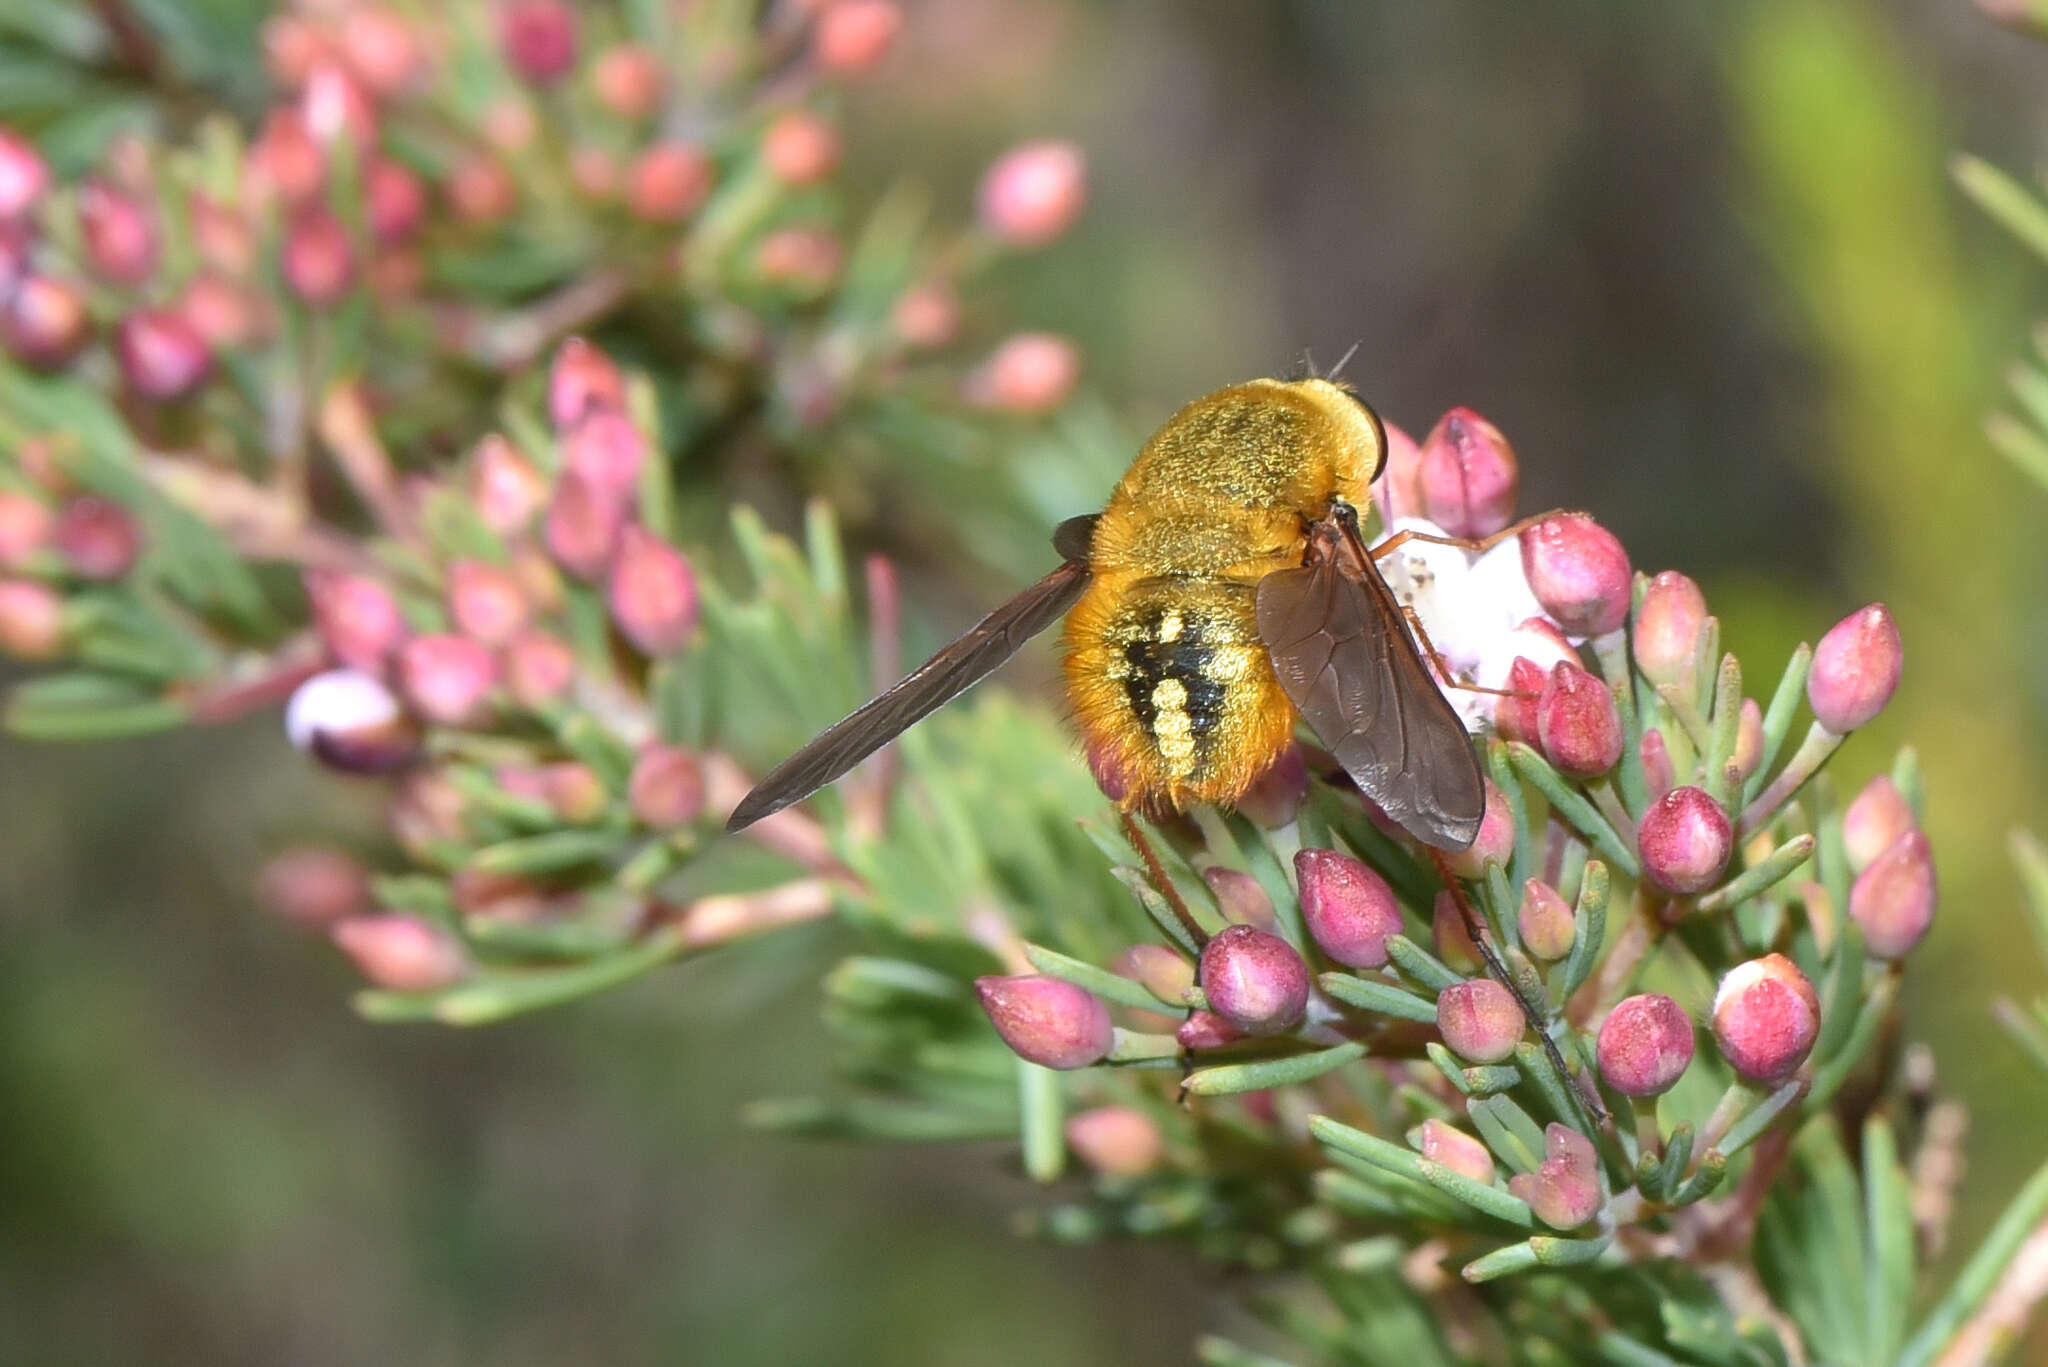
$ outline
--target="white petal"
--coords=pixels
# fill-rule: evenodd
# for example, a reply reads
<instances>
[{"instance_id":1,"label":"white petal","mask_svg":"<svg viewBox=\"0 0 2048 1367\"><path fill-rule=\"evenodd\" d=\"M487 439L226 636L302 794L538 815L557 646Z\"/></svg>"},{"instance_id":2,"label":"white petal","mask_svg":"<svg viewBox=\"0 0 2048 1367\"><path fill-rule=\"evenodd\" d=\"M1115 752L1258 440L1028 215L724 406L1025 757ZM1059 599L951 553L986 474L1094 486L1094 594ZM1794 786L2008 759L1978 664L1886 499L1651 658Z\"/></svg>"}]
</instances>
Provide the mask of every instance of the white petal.
<instances>
[{"instance_id":1,"label":"white petal","mask_svg":"<svg viewBox=\"0 0 2048 1367\"><path fill-rule=\"evenodd\" d=\"M320 673L302 683L292 695L285 710L285 729L290 742L301 751L309 749L318 733L343 734L389 724L400 716L401 710L397 700L381 681L366 673L348 668Z\"/></svg>"}]
</instances>

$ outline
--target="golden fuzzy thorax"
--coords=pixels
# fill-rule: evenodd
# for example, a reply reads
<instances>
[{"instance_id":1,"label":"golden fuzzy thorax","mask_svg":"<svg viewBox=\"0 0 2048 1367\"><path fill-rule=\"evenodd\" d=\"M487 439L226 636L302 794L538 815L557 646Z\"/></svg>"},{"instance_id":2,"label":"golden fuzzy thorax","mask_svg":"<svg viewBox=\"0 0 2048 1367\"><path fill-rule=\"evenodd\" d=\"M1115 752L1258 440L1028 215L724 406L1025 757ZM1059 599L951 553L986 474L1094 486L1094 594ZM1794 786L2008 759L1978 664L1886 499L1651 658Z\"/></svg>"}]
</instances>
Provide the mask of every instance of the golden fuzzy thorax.
<instances>
[{"instance_id":1,"label":"golden fuzzy thorax","mask_svg":"<svg viewBox=\"0 0 2048 1367\"><path fill-rule=\"evenodd\" d=\"M1307 523L1324 515L1335 496L1364 511L1385 450L1379 421L1347 390L1319 378L1297 381L1258 380L1225 388L1188 404L1151 437L1115 490L1094 534L1090 559L1092 583L1066 619L1065 668L1072 705L1095 767L1122 783L1125 808L1180 808L1196 801L1231 804L1270 766L1292 735L1296 714L1275 678L1255 621L1255 588L1264 574L1302 564Z\"/></svg>"}]
</instances>

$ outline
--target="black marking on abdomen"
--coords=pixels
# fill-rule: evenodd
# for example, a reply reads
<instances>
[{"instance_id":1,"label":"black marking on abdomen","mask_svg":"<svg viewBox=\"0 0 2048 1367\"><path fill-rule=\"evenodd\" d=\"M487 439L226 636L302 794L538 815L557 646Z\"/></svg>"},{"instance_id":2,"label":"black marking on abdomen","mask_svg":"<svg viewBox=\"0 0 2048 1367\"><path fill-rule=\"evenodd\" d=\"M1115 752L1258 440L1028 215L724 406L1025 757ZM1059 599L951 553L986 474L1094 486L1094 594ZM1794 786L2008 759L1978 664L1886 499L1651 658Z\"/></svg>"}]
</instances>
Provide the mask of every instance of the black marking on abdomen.
<instances>
[{"instance_id":1,"label":"black marking on abdomen","mask_svg":"<svg viewBox=\"0 0 2048 1367\"><path fill-rule=\"evenodd\" d=\"M1146 615L1138 637L1125 643L1123 681L1129 703L1139 723L1156 744L1161 742L1158 697L1161 684L1177 682L1182 691L1179 709L1185 716L1195 749L1195 773L1199 773L1204 752L1223 717L1226 685L1211 672L1217 651L1206 639L1204 619L1182 610L1164 606Z\"/></svg>"}]
</instances>

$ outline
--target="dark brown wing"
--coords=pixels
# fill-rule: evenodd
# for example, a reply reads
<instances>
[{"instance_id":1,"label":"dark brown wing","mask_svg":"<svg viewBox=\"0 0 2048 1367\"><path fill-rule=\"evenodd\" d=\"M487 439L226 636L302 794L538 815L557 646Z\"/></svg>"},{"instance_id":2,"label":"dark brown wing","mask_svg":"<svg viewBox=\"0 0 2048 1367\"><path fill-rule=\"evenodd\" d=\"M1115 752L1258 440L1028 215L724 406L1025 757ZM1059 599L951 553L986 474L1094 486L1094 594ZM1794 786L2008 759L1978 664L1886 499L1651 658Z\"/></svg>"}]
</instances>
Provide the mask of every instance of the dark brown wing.
<instances>
[{"instance_id":1,"label":"dark brown wing","mask_svg":"<svg viewBox=\"0 0 2048 1367\"><path fill-rule=\"evenodd\" d=\"M1407 832L1426 844L1449 850L1465 850L1476 838L1485 805L1482 777L1467 731L1440 690L1407 631L1398 604L1367 553L1339 558L1313 549L1307 566L1268 574L1259 582L1256 607L1259 631L1284 692L1358 786ZM1325 544L1321 538L1311 538L1312 549Z\"/></svg>"},{"instance_id":2,"label":"dark brown wing","mask_svg":"<svg viewBox=\"0 0 2048 1367\"><path fill-rule=\"evenodd\" d=\"M1085 590L1089 577L1086 565L1069 561L989 614L903 680L818 736L764 777L733 811L725 829L735 832L799 800L841 776L906 729L995 670L1033 636L1063 616Z\"/></svg>"}]
</instances>

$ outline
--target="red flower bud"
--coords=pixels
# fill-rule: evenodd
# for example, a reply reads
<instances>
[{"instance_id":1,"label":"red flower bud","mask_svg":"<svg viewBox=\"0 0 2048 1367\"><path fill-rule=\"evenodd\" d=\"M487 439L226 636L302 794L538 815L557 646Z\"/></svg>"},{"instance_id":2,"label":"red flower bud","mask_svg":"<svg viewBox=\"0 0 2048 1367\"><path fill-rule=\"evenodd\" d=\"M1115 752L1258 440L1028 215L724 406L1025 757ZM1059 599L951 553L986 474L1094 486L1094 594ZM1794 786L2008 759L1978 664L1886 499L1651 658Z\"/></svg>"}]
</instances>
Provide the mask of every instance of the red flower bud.
<instances>
[{"instance_id":1,"label":"red flower bud","mask_svg":"<svg viewBox=\"0 0 2048 1367\"><path fill-rule=\"evenodd\" d=\"M1224 1047L1245 1038L1245 1033L1214 1012L1201 1010L1191 1011L1175 1032L1176 1041L1187 1051L1197 1052Z\"/></svg>"},{"instance_id":2,"label":"red flower bud","mask_svg":"<svg viewBox=\"0 0 2048 1367\"><path fill-rule=\"evenodd\" d=\"M1080 354L1068 340L1048 333L1021 333L1008 339L966 380L965 393L972 402L1001 411L1028 416L1043 414L1060 407L1079 379Z\"/></svg>"},{"instance_id":3,"label":"red flower bud","mask_svg":"<svg viewBox=\"0 0 2048 1367\"><path fill-rule=\"evenodd\" d=\"M1508 989L1489 978L1474 978L1456 983L1440 992L1437 1002L1437 1025L1445 1045L1455 1053L1475 1063L1496 1063L1512 1056L1527 1026L1518 1001Z\"/></svg>"},{"instance_id":4,"label":"red flower bud","mask_svg":"<svg viewBox=\"0 0 2048 1367\"><path fill-rule=\"evenodd\" d=\"M1937 908L1938 890L1930 843L1923 832L1912 828L1903 833L1856 877L1849 893L1849 913L1862 931L1866 951L1874 958L1893 961L1902 958L1925 937Z\"/></svg>"},{"instance_id":5,"label":"red flower bud","mask_svg":"<svg viewBox=\"0 0 2048 1367\"><path fill-rule=\"evenodd\" d=\"M571 430L590 414L599 411L622 413L626 404L625 381L617 366L605 353L582 338L570 337L558 350L550 372L549 387L550 414L558 430Z\"/></svg>"},{"instance_id":6,"label":"red flower bud","mask_svg":"<svg viewBox=\"0 0 2048 1367\"><path fill-rule=\"evenodd\" d=\"M1726 813L1708 793L1695 786L1679 786L1653 802L1640 820L1636 840L1645 873L1658 886L1678 894L1698 893L1714 885L1727 865L1733 846L1733 828Z\"/></svg>"},{"instance_id":7,"label":"red flower bud","mask_svg":"<svg viewBox=\"0 0 2048 1367\"><path fill-rule=\"evenodd\" d=\"M1450 891L1437 893L1432 905L1432 941L1438 958L1455 970L1467 973L1479 971L1483 961L1466 925L1456 899Z\"/></svg>"},{"instance_id":8,"label":"red flower bud","mask_svg":"<svg viewBox=\"0 0 2048 1367\"><path fill-rule=\"evenodd\" d=\"M1618 709L1607 685L1576 664L1561 662L1554 667L1538 705L1538 735L1544 755L1561 774L1573 779L1588 779L1607 774L1619 760L1626 742Z\"/></svg>"},{"instance_id":9,"label":"red flower bud","mask_svg":"<svg viewBox=\"0 0 2048 1367\"><path fill-rule=\"evenodd\" d=\"M649 146L633 162L627 173L626 199L629 210L645 222L660 224L676 224L688 219L702 204L711 191L715 169L708 157L693 144L672 139Z\"/></svg>"},{"instance_id":10,"label":"red flower bud","mask_svg":"<svg viewBox=\"0 0 2048 1367\"><path fill-rule=\"evenodd\" d=\"M1523 567L1531 590L1546 614L1573 636L1599 636L1615 630L1625 624L1632 598L1632 573L1627 554L1613 534L1582 514L1563 514L1549 518L1520 533Z\"/></svg>"},{"instance_id":11,"label":"red flower bud","mask_svg":"<svg viewBox=\"0 0 2048 1367\"><path fill-rule=\"evenodd\" d=\"M572 470L559 479L544 522L544 536L550 553L562 567L583 580L594 581L602 577L609 566L625 523L626 507L621 494L600 487Z\"/></svg>"},{"instance_id":12,"label":"red flower bud","mask_svg":"<svg viewBox=\"0 0 2048 1367\"><path fill-rule=\"evenodd\" d=\"M755 268L765 282L809 294L821 292L836 279L844 263L844 251L838 239L827 231L811 228L785 228L769 233L755 249Z\"/></svg>"},{"instance_id":13,"label":"red flower bud","mask_svg":"<svg viewBox=\"0 0 2048 1367\"><path fill-rule=\"evenodd\" d=\"M1064 234L1081 212L1086 196L1086 162L1080 147L1065 141L1041 140L1020 144L999 157L982 176L978 191L978 213L982 226L995 238L1013 248L1032 249L1046 246Z\"/></svg>"},{"instance_id":14,"label":"red flower bud","mask_svg":"<svg viewBox=\"0 0 2048 1367\"><path fill-rule=\"evenodd\" d=\"M517 188L504 166L485 153L462 158L450 171L446 189L449 201L459 219L475 224L488 224L506 217L515 206L518 196Z\"/></svg>"},{"instance_id":15,"label":"red flower bud","mask_svg":"<svg viewBox=\"0 0 2048 1367\"><path fill-rule=\"evenodd\" d=\"M1641 994L1624 999L1610 1012L1598 1035L1597 1056L1602 1078L1617 1091L1629 1097L1652 1097L1664 1093L1680 1079L1692 1060L1695 1048L1692 1022L1674 999L1660 994Z\"/></svg>"},{"instance_id":16,"label":"red flower bud","mask_svg":"<svg viewBox=\"0 0 2048 1367\"><path fill-rule=\"evenodd\" d=\"M472 560L457 560L448 569L447 598L452 618L460 631L487 646L504 645L524 629L532 613L518 579L507 569Z\"/></svg>"},{"instance_id":17,"label":"red flower bud","mask_svg":"<svg viewBox=\"0 0 2048 1367\"><path fill-rule=\"evenodd\" d=\"M1234 923L1248 925L1270 931L1277 925L1277 917L1272 901L1257 880L1249 874L1219 866L1213 866L1202 870L1202 877L1209 887L1226 919Z\"/></svg>"},{"instance_id":18,"label":"red flower bud","mask_svg":"<svg viewBox=\"0 0 2048 1367\"><path fill-rule=\"evenodd\" d=\"M376 243L389 245L404 241L413 235L424 220L427 210L426 189L419 176L406 165L390 158L379 157L371 160L365 170L363 189L368 223Z\"/></svg>"},{"instance_id":19,"label":"red flower bud","mask_svg":"<svg viewBox=\"0 0 2048 1367\"><path fill-rule=\"evenodd\" d=\"M1452 536L1478 538L1503 529L1512 520L1519 487L1519 470L1514 452L1497 428L1469 408L1454 408L1445 414L1421 445L1416 478L1424 515Z\"/></svg>"},{"instance_id":20,"label":"red flower bud","mask_svg":"<svg viewBox=\"0 0 2048 1367\"><path fill-rule=\"evenodd\" d=\"M53 534L55 519L47 507L38 499L28 494L0 490L0 568L18 568L49 546Z\"/></svg>"},{"instance_id":21,"label":"red flower bud","mask_svg":"<svg viewBox=\"0 0 2048 1367\"><path fill-rule=\"evenodd\" d=\"M286 237L282 253L282 269L287 284L301 301L315 308L328 308L345 297L356 276L356 254L347 230L337 217L322 207L302 212L294 221Z\"/></svg>"},{"instance_id":22,"label":"red flower bud","mask_svg":"<svg viewBox=\"0 0 2048 1367\"><path fill-rule=\"evenodd\" d=\"M929 350L947 345L957 334L960 318L959 304L952 288L940 282L928 282L911 289L898 299L891 313L891 327L908 347Z\"/></svg>"},{"instance_id":23,"label":"red flower bud","mask_svg":"<svg viewBox=\"0 0 2048 1367\"><path fill-rule=\"evenodd\" d=\"M1848 805L1843 814L1843 842L1851 869L1860 873L1917 824L1912 808L1889 775L1878 775L1870 780Z\"/></svg>"},{"instance_id":24,"label":"red flower bud","mask_svg":"<svg viewBox=\"0 0 2048 1367\"><path fill-rule=\"evenodd\" d=\"M327 154L296 110L278 109L267 118L263 130L252 147L249 156L251 178L259 194L271 197L289 208L311 202L324 186L327 169Z\"/></svg>"},{"instance_id":25,"label":"red flower bud","mask_svg":"<svg viewBox=\"0 0 2048 1367\"><path fill-rule=\"evenodd\" d=\"M114 350L126 383L138 394L150 400L171 401L185 397L198 388L212 372L212 355L203 338L183 315L170 309L146 309L127 315L116 328Z\"/></svg>"},{"instance_id":26,"label":"red flower bud","mask_svg":"<svg viewBox=\"0 0 2048 1367\"><path fill-rule=\"evenodd\" d=\"M408 915L384 914L348 917L332 925L331 937L373 986L392 991L428 991L460 981L469 971L467 956L453 936L422 919Z\"/></svg>"},{"instance_id":27,"label":"red flower bud","mask_svg":"<svg viewBox=\"0 0 2048 1367\"><path fill-rule=\"evenodd\" d=\"M1404 930L1400 910L1390 886L1380 875L1360 861L1334 850L1305 848L1296 852L1294 861L1304 922L1311 937L1330 959L1352 968L1381 968L1388 963L1387 940Z\"/></svg>"},{"instance_id":28,"label":"red flower bud","mask_svg":"<svg viewBox=\"0 0 2048 1367\"><path fill-rule=\"evenodd\" d=\"M537 85L552 84L573 69L578 56L579 20L575 6L556 0L508 0L498 10L498 32L500 47L506 63L523 78Z\"/></svg>"},{"instance_id":29,"label":"red flower bud","mask_svg":"<svg viewBox=\"0 0 2048 1367\"><path fill-rule=\"evenodd\" d=\"M19 659L36 660L52 658L60 652L64 641L63 600L53 589L37 581L0 579L0 650Z\"/></svg>"},{"instance_id":30,"label":"red flower bud","mask_svg":"<svg viewBox=\"0 0 2048 1367\"><path fill-rule=\"evenodd\" d=\"M1644 731L1639 744L1639 755L1648 796L1654 800L1662 797L1676 786L1675 768L1661 730L1651 726Z\"/></svg>"},{"instance_id":31,"label":"red flower bud","mask_svg":"<svg viewBox=\"0 0 2048 1367\"><path fill-rule=\"evenodd\" d=\"M806 186L825 180L837 167L841 154L840 134L831 123L808 110L792 109L778 116L767 128L762 145L763 160L776 178L790 186Z\"/></svg>"},{"instance_id":32,"label":"red flower bud","mask_svg":"<svg viewBox=\"0 0 2048 1367\"><path fill-rule=\"evenodd\" d=\"M241 287L215 274L198 274L188 281L178 301L177 310L213 352L240 348L260 333L264 322L255 299Z\"/></svg>"},{"instance_id":33,"label":"red flower bud","mask_svg":"<svg viewBox=\"0 0 2048 1367\"><path fill-rule=\"evenodd\" d=\"M111 580L125 575L137 559L141 536L132 515L122 506L107 499L88 495L68 501L59 513L54 532L55 546L76 573L88 579Z\"/></svg>"},{"instance_id":34,"label":"red flower bud","mask_svg":"<svg viewBox=\"0 0 2048 1367\"><path fill-rule=\"evenodd\" d=\"M1423 1121L1420 1134L1421 1152L1425 1160L1433 1162L1483 1185L1492 1185L1495 1177L1495 1165L1491 1153L1479 1139L1440 1119L1433 1118Z\"/></svg>"},{"instance_id":35,"label":"red flower bud","mask_svg":"<svg viewBox=\"0 0 2048 1367\"><path fill-rule=\"evenodd\" d=\"M1489 778L1484 783L1484 806L1481 824L1472 845L1462 851L1447 853L1446 861L1455 873L1464 878L1482 878L1488 861L1505 866L1512 855L1515 839L1514 817L1505 795Z\"/></svg>"},{"instance_id":36,"label":"red flower bud","mask_svg":"<svg viewBox=\"0 0 2048 1367\"><path fill-rule=\"evenodd\" d=\"M146 281L154 273L160 256L160 243L153 217L133 197L95 180L79 188L77 204L79 225L85 256L93 271L108 282L132 287Z\"/></svg>"},{"instance_id":37,"label":"red flower bud","mask_svg":"<svg viewBox=\"0 0 2048 1367\"><path fill-rule=\"evenodd\" d=\"M391 772L409 762L416 750L417 737L389 689L374 676L354 669L337 669L312 676L295 690L285 710L284 725L290 743L331 767L349 773L379 774Z\"/></svg>"},{"instance_id":38,"label":"red flower bud","mask_svg":"<svg viewBox=\"0 0 2048 1367\"><path fill-rule=\"evenodd\" d=\"M1538 879L1526 880L1517 913L1517 930L1524 948L1537 959L1548 961L1562 960L1571 952L1576 936L1574 908L1550 885Z\"/></svg>"},{"instance_id":39,"label":"red flower bud","mask_svg":"<svg viewBox=\"0 0 2048 1367\"><path fill-rule=\"evenodd\" d=\"M695 756L685 748L651 743L642 749L629 778L628 799L635 816L646 825L659 831L691 825L703 813L707 796L702 770Z\"/></svg>"},{"instance_id":40,"label":"red flower bud","mask_svg":"<svg viewBox=\"0 0 2048 1367\"><path fill-rule=\"evenodd\" d=\"M398 669L401 687L413 710L428 723L457 727L477 719L496 680L496 663L490 651L478 642L456 635L433 635L414 638L399 652Z\"/></svg>"},{"instance_id":41,"label":"red flower bud","mask_svg":"<svg viewBox=\"0 0 2048 1367\"><path fill-rule=\"evenodd\" d=\"M1310 987L1309 971L1297 952L1282 938L1247 925L1232 925L1211 938L1202 951L1198 979L1213 1012L1247 1034L1274 1034L1291 1029L1304 1018Z\"/></svg>"},{"instance_id":42,"label":"red flower bud","mask_svg":"<svg viewBox=\"0 0 2048 1367\"><path fill-rule=\"evenodd\" d=\"M661 656L673 653L686 643L698 621L698 598L694 573L685 555L636 524L624 529L611 569L608 596L612 616L625 636L645 655Z\"/></svg>"},{"instance_id":43,"label":"red flower bud","mask_svg":"<svg viewBox=\"0 0 2048 1367\"><path fill-rule=\"evenodd\" d=\"M813 51L820 68L837 75L856 75L871 69L886 56L902 24L902 12L892 0L835 0L819 17L813 37Z\"/></svg>"},{"instance_id":44,"label":"red flower bud","mask_svg":"<svg viewBox=\"0 0 2048 1367\"><path fill-rule=\"evenodd\" d=\"M1164 1140L1157 1124L1143 1112L1128 1106L1104 1106L1081 1112L1068 1119L1065 1132L1070 1149L1093 1170L1109 1176L1141 1176L1154 1168L1163 1154Z\"/></svg>"},{"instance_id":45,"label":"red flower bud","mask_svg":"<svg viewBox=\"0 0 2048 1367\"><path fill-rule=\"evenodd\" d=\"M1843 735L1869 722L1886 706L1899 682L1903 661L1902 643L1895 621L1882 603L1871 605L1843 619L1827 632L1815 649L1807 684L1808 699L1817 722L1833 735Z\"/></svg>"},{"instance_id":46,"label":"red flower bud","mask_svg":"<svg viewBox=\"0 0 2048 1367\"><path fill-rule=\"evenodd\" d=\"M1688 686L1695 680L1709 620L1704 595L1693 580L1677 571L1664 571L1649 579L1636 619L1632 642L1633 655L1639 669L1653 684Z\"/></svg>"},{"instance_id":47,"label":"red flower bud","mask_svg":"<svg viewBox=\"0 0 2048 1367\"><path fill-rule=\"evenodd\" d=\"M91 323L83 297L74 287L46 276L29 275L16 282L0 299L0 339L15 358L36 369L53 372L69 364L90 337Z\"/></svg>"},{"instance_id":48,"label":"red flower bud","mask_svg":"<svg viewBox=\"0 0 2048 1367\"><path fill-rule=\"evenodd\" d=\"M365 5L351 8L343 19L340 36L342 52L350 70L366 89L386 99L404 92L421 72L422 51L407 20L387 9Z\"/></svg>"},{"instance_id":49,"label":"red flower bud","mask_svg":"<svg viewBox=\"0 0 2048 1367\"><path fill-rule=\"evenodd\" d=\"M986 976L976 979L975 986L983 1008L1005 1043L1022 1058L1045 1067L1064 1070L1092 1066L1105 1056L1113 1044L1113 1028L1106 1005L1083 988L1056 978L1033 975L1012 977Z\"/></svg>"},{"instance_id":50,"label":"red flower bud","mask_svg":"<svg viewBox=\"0 0 2048 1367\"><path fill-rule=\"evenodd\" d=\"M1534 1173L1519 1174L1509 1179L1510 1192L1529 1204L1539 1219L1556 1229L1575 1229L1593 1219L1600 1212L1601 1196L1596 1159L1588 1140L1555 1122L1546 1127L1546 1157Z\"/></svg>"},{"instance_id":51,"label":"red flower bud","mask_svg":"<svg viewBox=\"0 0 2048 1367\"><path fill-rule=\"evenodd\" d=\"M1114 967L1117 973L1144 986L1155 995L1169 1002L1182 999L1184 993L1195 985L1195 968L1178 952L1166 946L1152 943L1139 943L1128 947L1118 958Z\"/></svg>"},{"instance_id":52,"label":"red flower bud","mask_svg":"<svg viewBox=\"0 0 2048 1367\"><path fill-rule=\"evenodd\" d=\"M558 638L542 631L528 630L513 640L505 649L503 663L508 690L521 707L536 708L566 696L574 680L576 663L573 651Z\"/></svg>"},{"instance_id":53,"label":"red flower bud","mask_svg":"<svg viewBox=\"0 0 2048 1367\"><path fill-rule=\"evenodd\" d=\"M16 221L26 219L47 192L50 182L48 167L34 144L8 130L0 127L0 220Z\"/></svg>"},{"instance_id":54,"label":"red flower bud","mask_svg":"<svg viewBox=\"0 0 2048 1367\"><path fill-rule=\"evenodd\" d=\"M600 54L593 65L592 86L600 105L622 118L636 120L647 118L659 108L667 82L667 74L659 54L644 45L630 43L615 46Z\"/></svg>"},{"instance_id":55,"label":"red flower bud","mask_svg":"<svg viewBox=\"0 0 2048 1367\"><path fill-rule=\"evenodd\" d=\"M1792 961L1776 953L1735 966L1721 981L1713 1006L1713 1030L1722 1054L1737 1073L1750 1080L1770 1084L1784 1080L1805 1059L1819 1032L1819 1004L1811 983Z\"/></svg>"},{"instance_id":56,"label":"red flower bud","mask_svg":"<svg viewBox=\"0 0 2048 1367\"><path fill-rule=\"evenodd\" d=\"M374 675L406 636L406 625L395 600L380 582L366 576L327 570L311 570L305 577L314 623L330 655L340 663Z\"/></svg>"},{"instance_id":57,"label":"red flower bud","mask_svg":"<svg viewBox=\"0 0 2048 1367\"><path fill-rule=\"evenodd\" d=\"M1496 732L1503 740L1520 742L1540 748L1540 699L1548 684L1548 675L1542 665L1524 656L1516 656L1511 662L1505 686L1517 696L1501 696L1495 704L1494 720Z\"/></svg>"},{"instance_id":58,"label":"red flower bud","mask_svg":"<svg viewBox=\"0 0 2048 1367\"><path fill-rule=\"evenodd\" d=\"M256 892L259 903L268 913L303 928L318 929L365 910L369 904L370 877L359 861L338 849L314 846L303 846L284 850L272 858L257 877Z\"/></svg>"}]
</instances>

